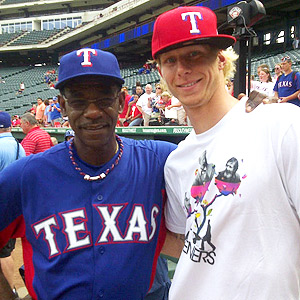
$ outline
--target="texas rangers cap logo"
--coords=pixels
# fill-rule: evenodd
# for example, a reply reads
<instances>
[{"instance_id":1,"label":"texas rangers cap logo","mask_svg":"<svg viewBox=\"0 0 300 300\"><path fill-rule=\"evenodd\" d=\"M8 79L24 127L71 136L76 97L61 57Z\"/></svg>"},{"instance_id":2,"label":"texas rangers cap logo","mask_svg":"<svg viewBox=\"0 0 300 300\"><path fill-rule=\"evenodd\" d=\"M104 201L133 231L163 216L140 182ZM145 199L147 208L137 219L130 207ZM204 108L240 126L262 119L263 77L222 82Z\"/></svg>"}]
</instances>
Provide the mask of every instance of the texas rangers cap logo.
<instances>
[{"instance_id":1,"label":"texas rangers cap logo","mask_svg":"<svg viewBox=\"0 0 300 300\"><path fill-rule=\"evenodd\" d=\"M60 61L59 71L58 78L59 80L55 87L55 88L60 89L65 85L67 81L78 77L91 75L95 75L107 78L112 80L121 85L125 82L124 81L120 74L120 70L118 62L116 58L112 53L104 51L98 49L86 48L73 51L63 56Z\"/></svg>"},{"instance_id":2,"label":"texas rangers cap logo","mask_svg":"<svg viewBox=\"0 0 300 300\"><path fill-rule=\"evenodd\" d=\"M152 54L153 58L156 58L158 54L165 52L184 46L189 42L188 44L209 44L214 45L220 49L225 49L230 46L236 41L234 37L228 35L218 34L217 27L217 19L215 13L208 8L201 6L182 6L184 7L179 7L166 12L160 15L155 22L154 27L152 41Z\"/></svg>"},{"instance_id":3,"label":"texas rangers cap logo","mask_svg":"<svg viewBox=\"0 0 300 300\"><path fill-rule=\"evenodd\" d=\"M91 58L91 55L93 55L97 56L97 53L95 49L91 49L86 48L79 50L76 52L77 56L83 56L83 62L81 62L81 65L84 67L92 67L93 65L90 58Z\"/></svg>"},{"instance_id":4,"label":"texas rangers cap logo","mask_svg":"<svg viewBox=\"0 0 300 300\"><path fill-rule=\"evenodd\" d=\"M200 30L197 26L197 19L202 20L202 16L200 12L188 12L186 13L182 13L181 16L183 21L190 21L191 25L191 28L190 33L193 34L201 34Z\"/></svg>"}]
</instances>

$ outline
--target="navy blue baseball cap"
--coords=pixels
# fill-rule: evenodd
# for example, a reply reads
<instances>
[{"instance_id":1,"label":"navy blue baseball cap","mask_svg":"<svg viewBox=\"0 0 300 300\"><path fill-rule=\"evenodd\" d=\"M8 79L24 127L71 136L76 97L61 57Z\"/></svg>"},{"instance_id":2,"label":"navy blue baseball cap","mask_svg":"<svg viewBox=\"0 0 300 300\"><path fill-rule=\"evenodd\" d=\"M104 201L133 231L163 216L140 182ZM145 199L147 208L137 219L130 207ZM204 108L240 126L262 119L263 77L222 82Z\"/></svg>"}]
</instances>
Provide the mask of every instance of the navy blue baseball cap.
<instances>
[{"instance_id":1,"label":"navy blue baseball cap","mask_svg":"<svg viewBox=\"0 0 300 300\"><path fill-rule=\"evenodd\" d=\"M96 49L86 48L81 49L73 51L65 55L60 59L60 63L58 77L58 81L54 88L59 89L65 85L68 80L83 76L94 75L100 76L111 79L122 85L124 81L120 74L120 70L118 62L116 57L111 53L104 51Z\"/></svg>"},{"instance_id":2,"label":"navy blue baseball cap","mask_svg":"<svg viewBox=\"0 0 300 300\"><path fill-rule=\"evenodd\" d=\"M0 111L0 128L7 128L11 127L11 119L10 115L6 112L2 111Z\"/></svg>"}]
</instances>

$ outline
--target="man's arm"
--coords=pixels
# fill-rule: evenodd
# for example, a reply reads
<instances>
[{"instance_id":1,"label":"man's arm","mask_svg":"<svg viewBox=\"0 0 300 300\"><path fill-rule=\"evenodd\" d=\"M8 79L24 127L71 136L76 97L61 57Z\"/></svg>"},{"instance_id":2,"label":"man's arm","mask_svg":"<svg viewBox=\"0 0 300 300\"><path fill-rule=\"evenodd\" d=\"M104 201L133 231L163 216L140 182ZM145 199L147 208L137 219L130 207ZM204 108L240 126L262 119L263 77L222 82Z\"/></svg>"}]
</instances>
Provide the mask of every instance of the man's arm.
<instances>
[{"instance_id":1,"label":"man's arm","mask_svg":"<svg viewBox=\"0 0 300 300\"><path fill-rule=\"evenodd\" d=\"M167 230L167 232L165 242L161 251L161 254L177 258L179 258L180 255L182 251L184 244L184 235L182 234L177 234Z\"/></svg>"},{"instance_id":2,"label":"man's arm","mask_svg":"<svg viewBox=\"0 0 300 300\"><path fill-rule=\"evenodd\" d=\"M61 109L55 105L53 106L55 110L56 109L58 112L61 112Z\"/></svg>"},{"instance_id":3,"label":"man's arm","mask_svg":"<svg viewBox=\"0 0 300 300\"><path fill-rule=\"evenodd\" d=\"M298 93L299 95L300 90L297 90L296 92L286 97L281 97L279 102L282 103L284 103L294 99L297 99L298 97Z\"/></svg>"}]
</instances>

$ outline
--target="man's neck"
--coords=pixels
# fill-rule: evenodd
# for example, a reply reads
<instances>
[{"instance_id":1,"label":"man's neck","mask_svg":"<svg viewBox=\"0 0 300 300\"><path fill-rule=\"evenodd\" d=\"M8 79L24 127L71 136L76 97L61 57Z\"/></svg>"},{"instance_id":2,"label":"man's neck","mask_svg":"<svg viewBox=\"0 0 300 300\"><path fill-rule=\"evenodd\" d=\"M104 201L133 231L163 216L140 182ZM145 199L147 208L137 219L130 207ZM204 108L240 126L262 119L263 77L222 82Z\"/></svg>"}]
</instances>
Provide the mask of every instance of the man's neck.
<instances>
[{"instance_id":1,"label":"man's neck","mask_svg":"<svg viewBox=\"0 0 300 300\"><path fill-rule=\"evenodd\" d=\"M103 165L113 158L113 157L118 149L118 145L116 141L115 137L104 144L100 146L101 145L94 146L83 144L80 140L75 138L73 148L75 145L77 153L80 158L80 159L89 164L95 166L99 166Z\"/></svg>"},{"instance_id":2,"label":"man's neck","mask_svg":"<svg viewBox=\"0 0 300 300\"><path fill-rule=\"evenodd\" d=\"M37 125L32 126L29 130L29 132L37 128L39 128L39 126Z\"/></svg>"},{"instance_id":3,"label":"man's neck","mask_svg":"<svg viewBox=\"0 0 300 300\"><path fill-rule=\"evenodd\" d=\"M0 129L0 134L5 133L10 133L11 131L11 127L7 128L4 128Z\"/></svg>"},{"instance_id":4,"label":"man's neck","mask_svg":"<svg viewBox=\"0 0 300 300\"><path fill-rule=\"evenodd\" d=\"M232 109L234 105L238 103L237 99L233 97L224 89L225 93L223 91L219 91L207 105L193 108L184 107L194 129L196 134L200 134L205 132L213 127Z\"/></svg>"},{"instance_id":5,"label":"man's neck","mask_svg":"<svg viewBox=\"0 0 300 300\"><path fill-rule=\"evenodd\" d=\"M285 76L290 75L288 74L292 73L292 69L287 70L289 71L284 72Z\"/></svg>"}]
</instances>

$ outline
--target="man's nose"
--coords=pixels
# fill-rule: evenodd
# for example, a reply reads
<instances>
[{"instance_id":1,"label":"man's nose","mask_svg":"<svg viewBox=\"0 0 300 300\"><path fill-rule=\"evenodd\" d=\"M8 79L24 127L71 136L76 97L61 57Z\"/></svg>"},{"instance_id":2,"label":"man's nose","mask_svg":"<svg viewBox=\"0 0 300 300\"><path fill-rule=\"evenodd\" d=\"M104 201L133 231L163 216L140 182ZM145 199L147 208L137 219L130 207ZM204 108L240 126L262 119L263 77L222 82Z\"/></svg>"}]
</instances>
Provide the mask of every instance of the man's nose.
<instances>
[{"instance_id":1,"label":"man's nose","mask_svg":"<svg viewBox=\"0 0 300 300\"><path fill-rule=\"evenodd\" d=\"M89 102L86 108L85 109L84 113L85 117L92 118L97 118L103 114L103 110L98 106L97 102Z\"/></svg>"},{"instance_id":2,"label":"man's nose","mask_svg":"<svg viewBox=\"0 0 300 300\"><path fill-rule=\"evenodd\" d=\"M189 63L183 59L178 59L177 66L177 72L180 76L181 75L187 74L191 72L191 67Z\"/></svg>"}]
</instances>

